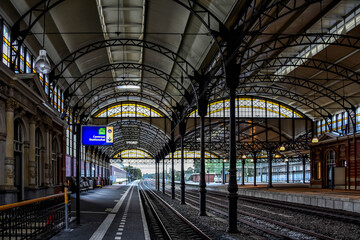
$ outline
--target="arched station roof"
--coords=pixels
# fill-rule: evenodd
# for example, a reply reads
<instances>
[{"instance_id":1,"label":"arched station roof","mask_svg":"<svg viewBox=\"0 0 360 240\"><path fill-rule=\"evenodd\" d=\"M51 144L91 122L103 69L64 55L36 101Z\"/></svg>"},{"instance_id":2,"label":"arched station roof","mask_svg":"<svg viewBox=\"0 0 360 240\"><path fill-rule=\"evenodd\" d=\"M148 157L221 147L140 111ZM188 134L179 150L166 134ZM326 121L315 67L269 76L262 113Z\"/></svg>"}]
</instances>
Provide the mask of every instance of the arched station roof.
<instances>
[{"instance_id":1,"label":"arched station roof","mask_svg":"<svg viewBox=\"0 0 360 240\"><path fill-rule=\"evenodd\" d=\"M360 103L358 95L360 87L359 59L360 37L360 2L355 0L269 1L211 0L207 1L163 0L100 1L77 0L18 0L14 1L0 1L0 8L9 28L9 41L14 44L25 44L34 54L44 46L52 63L52 71L48 77L50 86L64 89L64 109L86 123L107 107L112 112L123 102L136 102L145 106L152 106L158 113L167 117L175 126L197 107L199 96L206 96L212 104L229 97L227 88L229 76L235 77L236 94L244 99L268 99L263 103L271 105L281 103L280 116L287 116L289 112L299 114L299 119L323 120L328 125L336 114L346 112L351 124L356 124L356 110ZM120 144L102 151L111 156L130 148L125 142L136 138L141 148L155 156L164 148L171 149L170 136L162 129L124 120L124 123L114 123L120 131L116 137ZM264 114L262 100L255 107L260 115ZM229 66L234 58L235 64L231 70ZM246 105L238 104L239 108L247 109ZM263 126L257 119L256 126ZM215 118L216 108L211 113ZM302 135L295 132L293 137ZM278 126L275 132L282 128Z\"/></svg>"}]
</instances>

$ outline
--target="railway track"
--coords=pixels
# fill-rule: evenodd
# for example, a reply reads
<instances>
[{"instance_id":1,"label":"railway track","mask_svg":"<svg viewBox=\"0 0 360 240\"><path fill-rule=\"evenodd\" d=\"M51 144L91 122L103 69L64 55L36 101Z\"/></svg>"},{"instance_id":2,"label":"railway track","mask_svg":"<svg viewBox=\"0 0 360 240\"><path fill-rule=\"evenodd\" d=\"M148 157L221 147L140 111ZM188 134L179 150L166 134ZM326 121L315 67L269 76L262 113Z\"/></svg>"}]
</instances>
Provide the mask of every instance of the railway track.
<instances>
[{"instance_id":1,"label":"railway track","mask_svg":"<svg viewBox=\"0 0 360 240\"><path fill-rule=\"evenodd\" d=\"M242 227L246 225L248 229L254 229L261 232L266 236L281 239L324 239L329 240L334 238L316 233L312 231L278 221L246 211L238 210L238 222ZM207 209L214 212L223 217L226 218L228 213L226 212L228 207L224 198L219 198L219 196L223 197L227 195L219 195L207 193ZM198 192L192 191L187 191L187 202L190 203L196 207L199 201L198 196ZM171 195L171 191L166 191L167 195ZM179 196L179 192L177 191L176 195Z\"/></svg>"},{"instance_id":2,"label":"railway track","mask_svg":"<svg viewBox=\"0 0 360 240\"><path fill-rule=\"evenodd\" d=\"M173 208L165 201L155 193L149 188L142 183L140 183L139 188L145 211L151 235L151 239L180 239L209 240L212 238L209 237L189 221Z\"/></svg>"},{"instance_id":3,"label":"railway track","mask_svg":"<svg viewBox=\"0 0 360 240\"><path fill-rule=\"evenodd\" d=\"M278 201L270 199L265 199L246 196L239 196L237 201L243 201L248 202L280 208L307 214L325 217L346 222L360 224L360 214L352 213L345 213L344 211L340 211L335 209L322 208L314 206L308 205L299 204L288 202ZM217 192L213 191L207 191L207 196L212 197L218 196L218 199L226 199L226 193Z\"/></svg>"}]
</instances>

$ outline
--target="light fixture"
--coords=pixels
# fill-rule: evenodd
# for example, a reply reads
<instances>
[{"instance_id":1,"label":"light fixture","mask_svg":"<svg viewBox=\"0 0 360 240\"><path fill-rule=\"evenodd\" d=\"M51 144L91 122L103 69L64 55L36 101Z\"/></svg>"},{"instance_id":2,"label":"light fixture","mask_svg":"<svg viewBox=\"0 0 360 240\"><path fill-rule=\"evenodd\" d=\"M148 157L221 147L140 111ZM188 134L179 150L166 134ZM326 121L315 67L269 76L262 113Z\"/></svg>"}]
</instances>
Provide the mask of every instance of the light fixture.
<instances>
[{"instance_id":1,"label":"light fixture","mask_svg":"<svg viewBox=\"0 0 360 240\"><path fill-rule=\"evenodd\" d=\"M283 145L281 145L279 149L281 151L285 151L285 146Z\"/></svg>"},{"instance_id":2,"label":"light fixture","mask_svg":"<svg viewBox=\"0 0 360 240\"><path fill-rule=\"evenodd\" d=\"M276 153L275 158L280 158L281 157L278 153L277 155Z\"/></svg>"},{"instance_id":3,"label":"light fixture","mask_svg":"<svg viewBox=\"0 0 360 240\"><path fill-rule=\"evenodd\" d=\"M35 70L39 73L45 74L49 74L51 72L51 68L50 63L47 57L46 51L47 50L43 49L39 51L39 55L36 59L35 62Z\"/></svg>"},{"instance_id":4,"label":"light fixture","mask_svg":"<svg viewBox=\"0 0 360 240\"><path fill-rule=\"evenodd\" d=\"M290 160L287 158L285 158L285 162L288 162Z\"/></svg>"},{"instance_id":5,"label":"light fixture","mask_svg":"<svg viewBox=\"0 0 360 240\"><path fill-rule=\"evenodd\" d=\"M43 42L42 47L44 48L39 51L39 56L36 58L34 66L36 71L39 73L44 74L49 74L51 71L51 66L49 61L47 57L47 54L45 48L45 29L46 31L45 24L46 23L45 18L46 14L44 14L44 20L43 27L44 25L43 38Z\"/></svg>"},{"instance_id":6,"label":"light fixture","mask_svg":"<svg viewBox=\"0 0 360 240\"><path fill-rule=\"evenodd\" d=\"M132 85L121 85L116 87L119 89L140 89L140 86Z\"/></svg>"},{"instance_id":7,"label":"light fixture","mask_svg":"<svg viewBox=\"0 0 360 240\"><path fill-rule=\"evenodd\" d=\"M312 139L312 143L318 143L319 141L318 137L313 137Z\"/></svg>"},{"instance_id":8,"label":"light fixture","mask_svg":"<svg viewBox=\"0 0 360 240\"><path fill-rule=\"evenodd\" d=\"M244 154L242 156L243 159L246 159L247 156Z\"/></svg>"},{"instance_id":9,"label":"light fixture","mask_svg":"<svg viewBox=\"0 0 360 240\"><path fill-rule=\"evenodd\" d=\"M227 162L226 161L226 159L223 159L223 163Z\"/></svg>"},{"instance_id":10,"label":"light fixture","mask_svg":"<svg viewBox=\"0 0 360 240\"><path fill-rule=\"evenodd\" d=\"M127 144L138 144L138 141L126 141Z\"/></svg>"}]
</instances>

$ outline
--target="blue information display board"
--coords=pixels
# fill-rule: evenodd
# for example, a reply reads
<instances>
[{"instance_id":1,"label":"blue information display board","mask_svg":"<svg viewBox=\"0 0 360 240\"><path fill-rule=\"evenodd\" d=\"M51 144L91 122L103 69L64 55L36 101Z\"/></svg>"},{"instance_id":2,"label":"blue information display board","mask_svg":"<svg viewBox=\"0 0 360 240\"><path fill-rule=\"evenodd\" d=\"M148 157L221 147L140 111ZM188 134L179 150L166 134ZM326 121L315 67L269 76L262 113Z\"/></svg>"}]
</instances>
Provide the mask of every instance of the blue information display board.
<instances>
[{"instance_id":1,"label":"blue information display board","mask_svg":"<svg viewBox=\"0 0 360 240\"><path fill-rule=\"evenodd\" d=\"M113 145L113 127L103 126L82 126L82 144L85 145Z\"/></svg>"}]
</instances>

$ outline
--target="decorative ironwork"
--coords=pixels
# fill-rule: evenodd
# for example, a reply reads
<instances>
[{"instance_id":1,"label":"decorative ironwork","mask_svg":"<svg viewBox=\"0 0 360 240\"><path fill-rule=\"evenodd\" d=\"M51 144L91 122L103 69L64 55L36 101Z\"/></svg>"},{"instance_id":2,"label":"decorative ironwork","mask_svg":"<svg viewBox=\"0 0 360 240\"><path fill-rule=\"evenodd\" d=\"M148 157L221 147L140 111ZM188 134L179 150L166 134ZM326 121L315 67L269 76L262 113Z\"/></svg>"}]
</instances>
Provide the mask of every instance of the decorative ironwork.
<instances>
[{"instance_id":1,"label":"decorative ironwork","mask_svg":"<svg viewBox=\"0 0 360 240\"><path fill-rule=\"evenodd\" d=\"M109 47L120 46L132 46L144 48L152 50L165 56L177 64L181 70L189 76L194 74L197 70L183 58L169 49L155 43L150 42L142 40L130 39L110 39L93 43L79 49L71 53L66 57L61 60L53 69L49 76L50 76L50 83L56 83L58 79L62 76L65 71L70 65L83 56L96 50ZM56 70L58 70L60 74L55 74Z\"/></svg>"},{"instance_id":2,"label":"decorative ironwork","mask_svg":"<svg viewBox=\"0 0 360 240\"><path fill-rule=\"evenodd\" d=\"M145 71L151 73L164 80L173 86L179 93L182 96L190 103L192 102L191 94L187 91L186 87L178 80L171 76L167 74L163 71L154 67L143 64L133 63L118 63L114 64L111 64L99 67L91 70L79 77L74 80L65 90L65 99L69 98L70 103L73 96L80 87L90 79L95 76L101 73L108 71L120 69L133 69ZM72 92L69 91L73 88Z\"/></svg>"}]
</instances>

